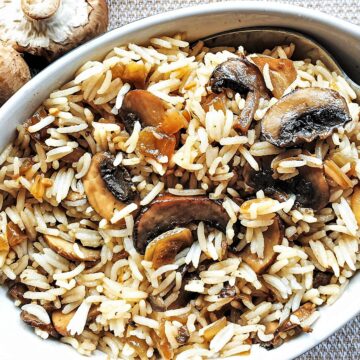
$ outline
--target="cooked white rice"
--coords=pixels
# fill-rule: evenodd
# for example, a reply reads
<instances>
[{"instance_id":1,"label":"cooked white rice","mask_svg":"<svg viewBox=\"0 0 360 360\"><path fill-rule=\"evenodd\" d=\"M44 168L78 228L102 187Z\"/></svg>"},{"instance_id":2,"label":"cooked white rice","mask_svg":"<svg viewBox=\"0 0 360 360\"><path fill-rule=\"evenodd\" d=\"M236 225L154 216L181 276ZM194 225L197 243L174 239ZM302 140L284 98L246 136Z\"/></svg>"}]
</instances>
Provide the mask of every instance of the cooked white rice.
<instances>
[{"instance_id":1,"label":"cooked white rice","mask_svg":"<svg viewBox=\"0 0 360 360\"><path fill-rule=\"evenodd\" d=\"M90 355L98 348L111 358L152 359L162 356L166 359L236 358L250 352L256 343L277 345L296 331L282 331L281 326L287 322L307 331L321 314L314 309L325 303L332 304L341 294L360 265L359 238L360 203L356 205L360 169L359 150L359 105L355 102L356 94L342 77L330 71L318 60L315 65L308 59L293 61L297 78L284 92L309 87L330 88L339 92L347 102L353 120L326 140L317 140L312 153L278 148L260 138L260 123L269 108L278 102L276 98L260 99L251 129L243 135L233 129L245 105L245 96L228 90L224 99L224 112L212 104L207 110L202 101L212 92L208 82L215 67L230 58L247 55L242 47L209 49L200 41L192 49L181 35L151 39L148 47L132 44L116 47L101 61L90 61L80 68L72 81L52 93L43 103L41 120L27 126L17 126L17 138L0 153L0 283L24 285L23 299L17 298L15 304L45 326L55 326L52 314L55 310L71 316L61 336L61 341L72 346L83 355ZM229 219L224 233L207 225L206 221L188 225L196 236L192 244L181 250L170 263L155 267L152 259L138 253L133 243L136 211L148 206L164 192L175 196L207 197L220 202ZM178 137L174 153L153 157L138 150L142 139L142 125L137 120L129 133L118 121L126 95L134 86L130 77L115 75L129 63L144 71L143 87L167 103L165 107L182 113L188 124ZM257 172L260 168L259 158L271 155L275 177L286 181L298 175L303 167L324 168L330 188L330 200L326 207L318 211L297 206L294 194L284 201L269 199L262 190L252 194L253 200L242 204L248 187L235 171L248 166ZM139 199L114 210L110 218L105 219L91 206L84 185L94 154L106 151L114 156L113 167L127 167ZM264 273L258 272L242 258L241 251L247 248L259 262L267 251L267 231L279 218L284 227L284 237L272 249L274 257ZM277 59L290 59L295 49L293 44L263 52ZM47 236L56 236L73 248L72 258L50 245ZM271 77L271 69L267 63L263 70L265 84L270 92L276 85ZM24 236L19 244L12 244L9 233L9 224ZM192 294L185 304L172 308L185 292ZM50 332L46 327L37 327L36 334L46 339ZM97 261L84 261L89 250ZM315 307L304 315L301 309L311 304ZM198 275L186 282L186 271ZM45 142L35 137L45 131Z\"/></svg>"}]
</instances>

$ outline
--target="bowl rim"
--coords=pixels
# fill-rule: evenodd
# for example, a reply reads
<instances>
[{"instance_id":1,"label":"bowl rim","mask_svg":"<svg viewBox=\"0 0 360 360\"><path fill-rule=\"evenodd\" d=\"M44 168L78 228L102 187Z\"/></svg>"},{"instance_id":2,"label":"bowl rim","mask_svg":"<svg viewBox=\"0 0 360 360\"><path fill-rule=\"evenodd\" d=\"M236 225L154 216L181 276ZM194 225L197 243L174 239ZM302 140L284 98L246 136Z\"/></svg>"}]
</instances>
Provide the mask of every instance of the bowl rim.
<instances>
[{"instance_id":1,"label":"bowl rim","mask_svg":"<svg viewBox=\"0 0 360 360\"><path fill-rule=\"evenodd\" d=\"M250 14L256 12L295 17L300 16L304 17L316 23L335 28L340 32L346 35L360 38L360 26L348 22L331 15L316 10L288 4L281 4L281 9L278 2L248 1L241 2L235 1L224 2L205 4L177 9L140 19L110 31L74 49L50 65L34 77L6 102L0 109L0 125L9 121L7 114L16 112L17 104L22 102L23 98L32 93L36 95L36 89L45 81L53 75L60 71L65 66L78 58L85 58L87 53L93 52L95 48L100 48L102 44L111 42L125 34L135 33L140 30L157 25L167 23L169 18L175 21L186 18L195 17L199 15L214 15L222 12L241 11ZM303 347L299 346L293 351L288 359L298 356L309 350L337 331L360 312L360 304L353 312L349 313L328 330L324 332L313 341L307 341ZM356 280L360 282L358 276Z\"/></svg>"}]
</instances>

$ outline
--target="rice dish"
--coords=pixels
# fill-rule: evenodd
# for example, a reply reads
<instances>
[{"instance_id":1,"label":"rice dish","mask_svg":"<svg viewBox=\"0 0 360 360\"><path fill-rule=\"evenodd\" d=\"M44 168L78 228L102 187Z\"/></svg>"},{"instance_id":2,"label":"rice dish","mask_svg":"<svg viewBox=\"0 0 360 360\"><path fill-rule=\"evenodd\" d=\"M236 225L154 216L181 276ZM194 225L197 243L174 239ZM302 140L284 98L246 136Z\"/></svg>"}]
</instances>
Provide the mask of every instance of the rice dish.
<instances>
[{"instance_id":1,"label":"rice dish","mask_svg":"<svg viewBox=\"0 0 360 360\"><path fill-rule=\"evenodd\" d=\"M0 283L9 288L9 294L21 311L21 317L43 340L53 336L89 357L97 348L113 359L179 359L238 358L251 352L252 346L262 346L270 350L302 332L310 332L320 314L319 307L333 304L341 295L360 265L359 244L360 204L359 109L355 93L343 77L328 70L321 61L291 60L295 49L293 44L267 49L261 54L248 54L243 47L208 49L201 41L191 46L181 34L150 39L148 47L131 44L116 47L101 61L89 61L79 69L72 80L50 94L33 116L17 128L16 138L0 154Z\"/></svg>"}]
</instances>

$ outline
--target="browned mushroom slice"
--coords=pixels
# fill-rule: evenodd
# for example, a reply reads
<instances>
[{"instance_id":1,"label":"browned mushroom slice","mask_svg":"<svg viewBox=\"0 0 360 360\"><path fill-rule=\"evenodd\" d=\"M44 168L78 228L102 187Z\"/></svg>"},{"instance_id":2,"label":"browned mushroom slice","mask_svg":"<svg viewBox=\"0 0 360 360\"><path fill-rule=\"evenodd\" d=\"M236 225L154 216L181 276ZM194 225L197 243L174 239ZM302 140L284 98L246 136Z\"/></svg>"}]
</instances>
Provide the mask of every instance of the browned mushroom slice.
<instances>
[{"instance_id":1,"label":"browned mushroom slice","mask_svg":"<svg viewBox=\"0 0 360 360\"><path fill-rule=\"evenodd\" d=\"M52 322L56 331L63 337L70 336L70 332L66 329L71 320L75 314L75 310L67 314L63 314L61 310L59 310L53 312L51 318L52 318Z\"/></svg>"},{"instance_id":2,"label":"browned mushroom slice","mask_svg":"<svg viewBox=\"0 0 360 360\"><path fill-rule=\"evenodd\" d=\"M343 126L351 120L348 107L346 101L338 92L329 89L315 88L304 88L298 89L283 97L269 109L262 120L261 127L262 136L269 142L280 147L288 147L307 142L311 142L317 138L324 139L331 135L335 129Z\"/></svg>"},{"instance_id":3,"label":"browned mushroom slice","mask_svg":"<svg viewBox=\"0 0 360 360\"><path fill-rule=\"evenodd\" d=\"M59 237L54 236L50 235L44 235L44 239L48 246L54 251L58 254L69 260L74 261L83 261L94 262L100 260L100 250L90 249L78 244L79 250L81 254L77 253L74 249L74 244L67 241Z\"/></svg>"},{"instance_id":4,"label":"browned mushroom slice","mask_svg":"<svg viewBox=\"0 0 360 360\"><path fill-rule=\"evenodd\" d=\"M27 238L28 238L26 234L22 232L18 225L11 221L7 224L6 229L6 236L10 247L14 247L27 240Z\"/></svg>"},{"instance_id":5,"label":"browned mushroom slice","mask_svg":"<svg viewBox=\"0 0 360 360\"><path fill-rule=\"evenodd\" d=\"M132 182L130 175L126 169L122 166L113 166L114 157L108 153L100 152L93 156L89 170L83 179L84 188L88 201L95 211L102 217L109 221L111 220L115 210L120 210L126 206L129 203L137 200L137 193L135 187Z\"/></svg>"},{"instance_id":6,"label":"browned mushroom slice","mask_svg":"<svg viewBox=\"0 0 360 360\"><path fill-rule=\"evenodd\" d=\"M169 135L174 134L182 128L186 127L188 123L182 114L170 105L168 105L162 100L148 91L144 90L132 90L125 95L120 114L123 120L126 130L131 133L133 129L133 125L136 120L140 121L143 127L149 126L158 128L158 130Z\"/></svg>"},{"instance_id":7,"label":"browned mushroom slice","mask_svg":"<svg viewBox=\"0 0 360 360\"><path fill-rule=\"evenodd\" d=\"M44 323L35 316L23 310L20 315L21 319L27 324L32 327L37 328L48 333L51 336L55 338L59 338L59 335L52 324L46 324Z\"/></svg>"},{"instance_id":8,"label":"browned mushroom slice","mask_svg":"<svg viewBox=\"0 0 360 360\"><path fill-rule=\"evenodd\" d=\"M147 208L146 207L137 218L134 230L134 237L135 245L138 251L143 254L148 243L158 235L179 225L184 225L194 221L203 221L224 232L229 219L229 217L225 210L219 202L211 200L206 197L176 196L167 195L157 197Z\"/></svg>"},{"instance_id":9,"label":"browned mushroom slice","mask_svg":"<svg viewBox=\"0 0 360 360\"><path fill-rule=\"evenodd\" d=\"M268 99L269 97L267 89L261 73L257 67L246 59L238 58L232 58L218 65L213 72L210 80L211 88L214 93L220 93L225 88L229 88L236 92L246 96L245 106L240 116L239 122L234 127L244 133L246 133L250 125L256 111L261 97Z\"/></svg>"},{"instance_id":10,"label":"browned mushroom slice","mask_svg":"<svg viewBox=\"0 0 360 360\"><path fill-rule=\"evenodd\" d=\"M251 59L258 67L263 75L265 65L268 64L269 68L269 73L273 88L272 91L273 95L277 98L281 97L286 89L296 80L297 76L297 72L292 61L288 59L277 59L270 57L260 56L251 58Z\"/></svg>"},{"instance_id":11,"label":"browned mushroom slice","mask_svg":"<svg viewBox=\"0 0 360 360\"><path fill-rule=\"evenodd\" d=\"M144 89L145 85L150 69L148 69L144 63L140 62L131 61L126 64L118 63L111 68L112 76L113 79L117 78L121 78L124 83L128 83L134 86L138 89Z\"/></svg>"},{"instance_id":12,"label":"browned mushroom slice","mask_svg":"<svg viewBox=\"0 0 360 360\"><path fill-rule=\"evenodd\" d=\"M323 168L315 168L306 166L298 167L299 175L285 182L281 182L281 187L288 193L290 192L296 195L296 200L301 206L311 208L315 210L319 210L323 208L329 203L330 191L328 183L325 177Z\"/></svg>"},{"instance_id":13,"label":"browned mushroom slice","mask_svg":"<svg viewBox=\"0 0 360 360\"><path fill-rule=\"evenodd\" d=\"M145 255L145 260L152 261L154 269L156 269L164 265L173 263L177 254L184 249L191 246L193 240L191 231L187 228L177 228L168 231L160 235L150 242L146 248Z\"/></svg>"},{"instance_id":14,"label":"browned mushroom slice","mask_svg":"<svg viewBox=\"0 0 360 360\"><path fill-rule=\"evenodd\" d=\"M18 301L22 304L26 304L30 302L30 300L24 298L24 294L28 291L28 287L24 284L20 283L15 283L15 284L10 287L9 286L8 294L13 300L17 300Z\"/></svg>"},{"instance_id":15,"label":"browned mushroom slice","mask_svg":"<svg viewBox=\"0 0 360 360\"><path fill-rule=\"evenodd\" d=\"M276 216L272 225L263 233L264 239L264 257L260 258L255 254L251 253L250 247L249 245L242 251L240 255L243 261L251 267L257 274L262 274L270 266L275 262L277 255L273 249L274 245L280 245L283 239L284 234L283 227L282 223L278 216Z\"/></svg>"},{"instance_id":16,"label":"browned mushroom slice","mask_svg":"<svg viewBox=\"0 0 360 360\"><path fill-rule=\"evenodd\" d=\"M72 164L79 161L79 160L86 152L82 147L78 147L74 149L73 150L73 151L65 156L61 158L61 162L62 161L66 163Z\"/></svg>"}]
</instances>

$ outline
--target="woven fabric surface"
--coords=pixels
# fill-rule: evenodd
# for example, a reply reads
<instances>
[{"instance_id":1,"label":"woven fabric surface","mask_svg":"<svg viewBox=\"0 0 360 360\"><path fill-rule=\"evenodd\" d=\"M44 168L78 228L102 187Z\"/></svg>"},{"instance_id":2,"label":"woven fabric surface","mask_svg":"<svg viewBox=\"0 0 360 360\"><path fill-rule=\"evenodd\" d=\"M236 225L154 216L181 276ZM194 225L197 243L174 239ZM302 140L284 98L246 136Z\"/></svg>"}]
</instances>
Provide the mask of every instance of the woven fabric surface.
<instances>
[{"instance_id":1,"label":"woven fabric surface","mask_svg":"<svg viewBox=\"0 0 360 360\"><path fill-rule=\"evenodd\" d=\"M112 29L142 18L174 9L201 4L217 2L218 1L179 0L108 0L110 7L110 28ZM296 360L355 360L360 359L360 315L328 339L298 358ZM336 16L353 23L360 25L360 0L282 0L276 2L298 5L322 11Z\"/></svg>"}]
</instances>

